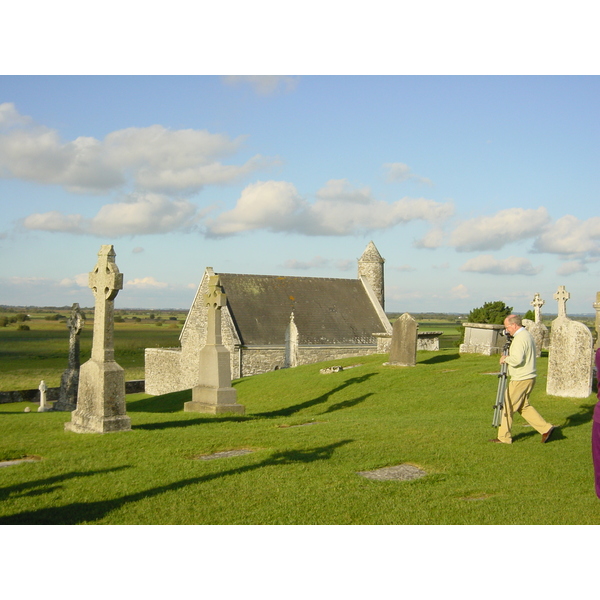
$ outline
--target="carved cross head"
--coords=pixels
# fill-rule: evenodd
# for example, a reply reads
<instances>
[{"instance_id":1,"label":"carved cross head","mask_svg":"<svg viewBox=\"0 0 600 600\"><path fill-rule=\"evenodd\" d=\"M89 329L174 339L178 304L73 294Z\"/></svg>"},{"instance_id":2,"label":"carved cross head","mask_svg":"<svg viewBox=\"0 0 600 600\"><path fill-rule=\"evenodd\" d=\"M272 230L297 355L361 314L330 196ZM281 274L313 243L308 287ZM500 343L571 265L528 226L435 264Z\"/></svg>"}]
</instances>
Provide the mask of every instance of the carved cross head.
<instances>
[{"instance_id":1,"label":"carved cross head","mask_svg":"<svg viewBox=\"0 0 600 600\"><path fill-rule=\"evenodd\" d=\"M214 275L209 277L209 288L208 293L204 296L205 302L207 306L216 310L219 310L226 305L226 295L223 291L221 284L219 275Z\"/></svg>"},{"instance_id":2,"label":"carved cross head","mask_svg":"<svg viewBox=\"0 0 600 600\"><path fill-rule=\"evenodd\" d=\"M89 273L89 286L97 299L114 300L118 293L123 287L123 275L119 271L115 261L116 254L112 245L102 245L98 255L98 262L93 271Z\"/></svg>"},{"instance_id":3,"label":"carved cross head","mask_svg":"<svg viewBox=\"0 0 600 600\"><path fill-rule=\"evenodd\" d=\"M570 297L570 293L566 291L565 286L559 286L558 291L552 296L558 303L558 316L566 316L566 302Z\"/></svg>"}]
</instances>

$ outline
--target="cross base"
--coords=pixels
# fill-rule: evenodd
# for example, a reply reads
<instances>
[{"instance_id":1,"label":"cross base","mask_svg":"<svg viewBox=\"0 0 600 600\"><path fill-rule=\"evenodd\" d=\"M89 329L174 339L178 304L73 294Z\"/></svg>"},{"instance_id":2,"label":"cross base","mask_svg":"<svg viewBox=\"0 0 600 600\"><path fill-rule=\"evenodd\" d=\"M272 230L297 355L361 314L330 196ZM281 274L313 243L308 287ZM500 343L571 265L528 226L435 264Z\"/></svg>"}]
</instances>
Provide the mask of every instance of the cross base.
<instances>
[{"instance_id":1,"label":"cross base","mask_svg":"<svg viewBox=\"0 0 600 600\"><path fill-rule=\"evenodd\" d=\"M200 386L195 386L192 391L192 401L184 402L184 412L196 412L214 414L232 413L241 414L245 414L245 406L237 403L237 391L233 388L212 388Z\"/></svg>"}]
</instances>

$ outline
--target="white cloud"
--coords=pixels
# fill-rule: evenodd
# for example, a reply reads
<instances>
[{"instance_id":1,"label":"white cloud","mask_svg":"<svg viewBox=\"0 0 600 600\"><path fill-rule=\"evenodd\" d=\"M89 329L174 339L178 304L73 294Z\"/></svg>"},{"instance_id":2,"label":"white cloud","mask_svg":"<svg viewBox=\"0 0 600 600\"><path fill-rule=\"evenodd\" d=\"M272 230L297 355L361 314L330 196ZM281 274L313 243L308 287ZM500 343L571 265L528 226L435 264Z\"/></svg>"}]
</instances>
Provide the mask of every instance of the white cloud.
<instances>
[{"instance_id":1,"label":"white cloud","mask_svg":"<svg viewBox=\"0 0 600 600\"><path fill-rule=\"evenodd\" d=\"M557 220L553 225L536 240L533 247L535 251L575 257L587 254L592 256L600 255L600 217L592 217L583 221L571 215L565 215Z\"/></svg>"},{"instance_id":2,"label":"white cloud","mask_svg":"<svg viewBox=\"0 0 600 600\"><path fill-rule=\"evenodd\" d=\"M16 109L14 103L0 103L0 128L7 128L15 126L22 126L27 125L31 122L31 118L26 116L20 115Z\"/></svg>"},{"instance_id":3,"label":"white cloud","mask_svg":"<svg viewBox=\"0 0 600 600\"><path fill-rule=\"evenodd\" d=\"M312 204L302 198L293 184L281 181L258 182L245 187L235 207L207 223L208 235L227 235L254 230L266 230L276 232L292 232L307 235L351 235L355 233L386 229L415 220L423 220L433 222L443 221L453 214L455 208L449 203L440 203L422 198L417 199L405 198L391 204L373 199L365 189L353 190L346 180L332 180L318 192L318 200Z\"/></svg>"},{"instance_id":4,"label":"white cloud","mask_svg":"<svg viewBox=\"0 0 600 600\"><path fill-rule=\"evenodd\" d=\"M519 257L511 257L499 260L494 258L492 255L487 254L468 260L459 270L496 275L513 275L517 274L524 275L537 275L542 269L542 267L534 267L531 262L527 259Z\"/></svg>"},{"instance_id":5,"label":"white cloud","mask_svg":"<svg viewBox=\"0 0 600 600\"><path fill-rule=\"evenodd\" d=\"M142 278L136 278L132 280L127 281L125 285L132 288L139 289L162 288L166 288L168 284L166 283L157 281L154 277L149 276Z\"/></svg>"},{"instance_id":6,"label":"white cloud","mask_svg":"<svg viewBox=\"0 0 600 600\"><path fill-rule=\"evenodd\" d=\"M396 162L398 163L385 163L383 166L387 173L387 180L391 182L400 182L412 180L429 185L433 185L430 179L414 174L409 166L404 163Z\"/></svg>"},{"instance_id":7,"label":"white cloud","mask_svg":"<svg viewBox=\"0 0 600 600\"><path fill-rule=\"evenodd\" d=\"M87 288L89 285L89 273L76 274L73 278L65 278L60 281L59 284L62 287L74 287Z\"/></svg>"},{"instance_id":8,"label":"white cloud","mask_svg":"<svg viewBox=\"0 0 600 600\"><path fill-rule=\"evenodd\" d=\"M556 271L557 275L562 276L568 276L580 272L586 272L588 271L587 267L583 261L569 261L562 264Z\"/></svg>"},{"instance_id":9,"label":"white cloud","mask_svg":"<svg viewBox=\"0 0 600 600\"><path fill-rule=\"evenodd\" d=\"M442 229L437 227L432 229L428 232L420 239L415 241L413 244L414 247L424 249L433 249L438 248L442 246L445 234Z\"/></svg>"},{"instance_id":10,"label":"white cloud","mask_svg":"<svg viewBox=\"0 0 600 600\"><path fill-rule=\"evenodd\" d=\"M467 288L464 284L459 284L451 289L449 294L451 298L465 299L470 297L470 294Z\"/></svg>"},{"instance_id":11,"label":"white cloud","mask_svg":"<svg viewBox=\"0 0 600 600\"><path fill-rule=\"evenodd\" d=\"M237 154L244 140L243 136L233 139L223 134L214 134L204 130L171 130L159 125L140 128L134 127L111 132L102 141L91 137L79 137L71 141L62 141L57 131L32 123L31 118L20 115L12 104L1 104L0 109L0 122L14 126L0 134L0 177L14 178L41 183L59 185L72 192L105 193L131 183L141 190L168 193L197 192L207 185L231 183L278 162L257 155L240 165L222 164L222 160Z\"/></svg>"},{"instance_id":12,"label":"white cloud","mask_svg":"<svg viewBox=\"0 0 600 600\"><path fill-rule=\"evenodd\" d=\"M26 229L115 237L164 233L177 230L183 230L192 226L197 216L197 207L186 200L172 200L157 194L134 194L122 202L104 205L93 219L86 219L79 215L64 215L56 211L32 214L23 220L23 225Z\"/></svg>"},{"instance_id":13,"label":"white cloud","mask_svg":"<svg viewBox=\"0 0 600 600\"><path fill-rule=\"evenodd\" d=\"M223 76L222 79L224 83L231 86L248 85L252 88L255 93L262 96L270 95L280 91L287 93L295 90L299 82L299 77L290 76L262 75L251 76L247 75L240 75L238 76Z\"/></svg>"},{"instance_id":14,"label":"white cloud","mask_svg":"<svg viewBox=\"0 0 600 600\"><path fill-rule=\"evenodd\" d=\"M455 247L459 251L497 250L509 243L535 237L543 233L547 228L550 222L550 217L545 207L541 207L537 209L530 209L512 208L503 210L490 217L477 217L464 222L457 227L451 234L450 245Z\"/></svg>"},{"instance_id":15,"label":"white cloud","mask_svg":"<svg viewBox=\"0 0 600 600\"><path fill-rule=\"evenodd\" d=\"M132 249L132 253L135 254L142 253L146 250L142 247L136 247Z\"/></svg>"},{"instance_id":16,"label":"white cloud","mask_svg":"<svg viewBox=\"0 0 600 600\"><path fill-rule=\"evenodd\" d=\"M403 265L396 267L392 267L393 270L400 272L411 272L416 270L417 269L409 265Z\"/></svg>"}]
</instances>

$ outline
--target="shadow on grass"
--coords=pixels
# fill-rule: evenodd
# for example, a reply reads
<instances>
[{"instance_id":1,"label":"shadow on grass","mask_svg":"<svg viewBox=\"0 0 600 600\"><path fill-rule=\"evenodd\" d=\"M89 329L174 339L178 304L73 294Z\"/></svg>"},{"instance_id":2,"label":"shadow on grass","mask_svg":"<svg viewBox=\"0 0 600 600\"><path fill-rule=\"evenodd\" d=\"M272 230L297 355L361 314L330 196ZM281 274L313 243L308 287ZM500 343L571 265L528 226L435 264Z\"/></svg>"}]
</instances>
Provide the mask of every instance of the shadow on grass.
<instances>
[{"instance_id":1,"label":"shadow on grass","mask_svg":"<svg viewBox=\"0 0 600 600\"><path fill-rule=\"evenodd\" d=\"M592 421L595 404L591 404L587 405L582 405L577 413L572 414L567 416L564 424L560 425L561 428L576 427L587 423Z\"/></svg>"},{"instance_id":2,"label":"shadow on grass","mask_svg":"<svg viewBox=\"0 0 600 600\"><path fill-rule=\"evenodd\" d=\"M454 354L440 355L421 361L419 361L418 364L435 364L442 363L455 360L460 359L460 353Z\"/></svg>"},{"instance_id":3,"label":"shadow on grass","mask_svg":"<svg viewBox=\"0 0 600 600\"><path fill-rule=\"evenodd\" d=\"M375 394L369 393L354 399L345 401L332 405L326 410L320 414L325 414L329 413L346 408L350 408L359 404L364 401L371 396Z\"/></svg>"},{"instance_id":4,"label":"shadow on grass","mask_svg":"<svg viewBox=\"0 0 600 600\"><path fill-rule=\"evenodd\" d=\"M272 418L276 417L289 416L310 407L325 403L334 394L342 390L351 385L359 384L366 381L376 373L369 373L359 377L354 377L347 380L335 388L316 398L311 400L274 411L258 413L254 416L259 417Z\"/></svg>"},{"instance_id":5,"label":"shadow on grass","mask_svg":"<svg viewBox=\"0 0 600 600\"><path fill-rule=\"evenodd\" d=\"M71 525L96 521L127 504L181 489L187 486L200 484L231 475L237 475L267 467L286 465L297 463L308 463L330 459L336 449L349 443L354 440L343 440L329 445L305 450L297 450L275 453L270 457L258 463L207 475L186 479L163 486L157 487L111 500L85 503L81 502L72 503L65 506L44 508L8 516L0 517L0 525L15 524L54 524Z\"/></svg>"},{"instance_id":6,"label":"shadow on grass","mask_svg":"<svg viewBox=\"0 0 600 600\"><path fill-rule=\"evenodd\" d=\"M183 405L186 401L191 400L192 395L190 390L183 390L162 395L133 401L127 403L127 411L136 412L161 413L173 413L183 411Z\"/></svg>"},{"instance_id":7,"label":"shadow on grass","mask_svg":"<svg viewBox=\"0 0 600 600\"><path fill-rule=\"evenodd\" d=\"M253 416L242 416L230 415L232 416L208 417L198 418L175 421L142 424L136 425L132 425L132 429L137 430L157 430L171 428L180 428L202 424L230 422L240 422L252 420Z\"/></svg>"},{"instance_id":8,"label":"shadow on grass","mask_svg":"<svg viewBox=\"0 0 600 600\"><path fill-rule=\"evenodd\" d=\"M2 488L0 488L0 502L12 495L27 496L37 496L49 493L61 487L60 485L55 485L73 478L84 477L132 468L128 465L119 467L87 472L73 472L44 479L19 484Z\"/></svg>"}]
</instances>

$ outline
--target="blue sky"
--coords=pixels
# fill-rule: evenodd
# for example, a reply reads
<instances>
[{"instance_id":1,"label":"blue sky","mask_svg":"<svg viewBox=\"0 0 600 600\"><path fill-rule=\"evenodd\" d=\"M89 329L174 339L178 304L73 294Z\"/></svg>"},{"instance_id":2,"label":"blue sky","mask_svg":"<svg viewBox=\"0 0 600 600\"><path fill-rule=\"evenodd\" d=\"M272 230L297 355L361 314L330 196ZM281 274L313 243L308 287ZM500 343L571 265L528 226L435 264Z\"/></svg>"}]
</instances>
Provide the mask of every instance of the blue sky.
<instances>
[{"instance_id":1,"label":"blue sky","mask_svg":"<svg viewBox=\"0 0 600 600\"><path fill-rule=\"evenodd\" d=\"M386 261L386 310L464 312L498 298L524 313L536 292L547 302L541 312L557 312L552 296L561 284L571 293L568 313L591 313L600 284L599 147L600 77L591 76L300 76L0 76L0 304L92 305L87 279L101 244L114 244L125 285L116 300L116 307L188 308L205 266L224 272L355 278L357 259L372 239Z\"/></svg>"}]
</instances>

